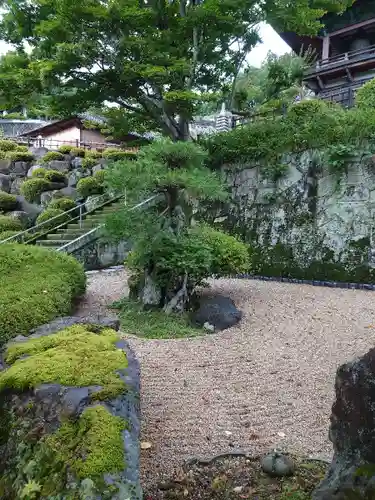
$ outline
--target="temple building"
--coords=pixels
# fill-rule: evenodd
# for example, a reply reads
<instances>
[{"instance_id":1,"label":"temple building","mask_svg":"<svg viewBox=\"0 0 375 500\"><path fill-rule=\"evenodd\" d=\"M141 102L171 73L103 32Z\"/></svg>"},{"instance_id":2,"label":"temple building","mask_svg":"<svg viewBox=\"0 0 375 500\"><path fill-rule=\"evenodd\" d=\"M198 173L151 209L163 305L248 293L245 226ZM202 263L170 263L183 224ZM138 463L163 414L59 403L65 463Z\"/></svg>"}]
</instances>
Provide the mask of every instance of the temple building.
<instances>
[{"instance_id":1,"label":"temple building","mask_svg":"<svg viewBox=\"0 0 375 500\"><path fill-rule=\"evenodd\" d=\"M338 102L349 107L354 103L356 90L370 79L375 78L375 0L356 0L352 7L340 15L336 14L328 14L322 18L324 27L316 37L300 36L294 33L280 33L281 37L287 42L296 53L302 53L310 47L314 50L317 59L305 73L305 84L320 97Z\"/></svg>"}]
</instances>

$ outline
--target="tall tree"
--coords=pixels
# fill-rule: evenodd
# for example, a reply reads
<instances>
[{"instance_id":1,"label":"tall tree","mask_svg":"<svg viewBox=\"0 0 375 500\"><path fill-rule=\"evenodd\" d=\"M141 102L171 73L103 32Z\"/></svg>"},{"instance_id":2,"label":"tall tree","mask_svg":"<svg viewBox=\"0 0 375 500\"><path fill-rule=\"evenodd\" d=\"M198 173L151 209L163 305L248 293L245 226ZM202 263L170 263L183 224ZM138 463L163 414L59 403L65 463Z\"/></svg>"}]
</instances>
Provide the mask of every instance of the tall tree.
<instances>
[{"instance_id":1,"label":"tall tree","mask_svg":"<svg viewBox=\"0 0 375 500\"><path fill-rule=\"evenodd\" d=\"M52 96L54 113L71 113L108 101L116 103L131 127L136 123L150 123L174 140L185 140L189 138L189 123L194 113L195 106L210 93L220 91L224 85L233 85L246 55L258 41L257 25L260 21L269 20L283 28L308 34L315 33L320 25L319 18L327 11L343 11L354 0L235 0L85 0L2 0L0 4L4 13L0 25L0 37L15 47L12 64L1 66L1 72L13 86L0 85L0 97L11 104L27 99L27 94L59 89ZM25 53L25 45L31 50Z\"/></svg>"}]
</instances>

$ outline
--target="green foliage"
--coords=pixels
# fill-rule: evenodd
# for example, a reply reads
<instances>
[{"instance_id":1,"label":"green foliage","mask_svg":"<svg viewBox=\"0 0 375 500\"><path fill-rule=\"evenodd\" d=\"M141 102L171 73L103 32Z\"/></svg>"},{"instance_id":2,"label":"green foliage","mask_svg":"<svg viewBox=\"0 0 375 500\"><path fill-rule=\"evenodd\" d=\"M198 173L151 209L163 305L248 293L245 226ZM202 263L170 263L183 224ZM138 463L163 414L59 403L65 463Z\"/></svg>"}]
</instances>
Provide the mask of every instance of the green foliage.
<instances>
[{"instance_id":1,"label":"green foliage","mask_svg":"<svg viewBox=\"0 0 375 500\"><path fill-rule=\"evenodd\" d=\"M83 387L93 385L98 385L103 388L94 395L94 399L101 399L116 396L125 390L125 384L118 374L118 370L126 368L127 364L123 351L116 348L118 336L114 330L105 329L98 333L97 328L84 325L74 325L55 334L34 339L12 345L6 351L6 362L11 365L8 369L0 374L0 390L7 388L22 390L36 387L42 383L55 382L62 385ZM21 359L26 355L27 359Z\"/></svg>"},{"instance_id":2,"label":"green foliage","mask_svg":"<svg viewBox=\"0 0 375 500\"><path fill-rule=\"evenodd\" d=\"M96 158L89 156L82 159L82 167L86 169L90 169L98 164L98 160Z\"/></svg>"},{"instance_id":3,"label":"green foliage","mask_svg":"<svg viewBox=\"0 0 375 500\"><path fill-rule=\"evenodd\" d=\"M66 158L64 158L64 154L58 151L49 151L41 158L41 162L45 164L51 161L62 161Z\"/></svg>"},{"instance_id":4,"label":"green foliage","mask_svg":"<svg viewBox=\"0 0 375 500\"><path fill-rule=\"evenodd\" d=\"M120 108L111 111L119 126L122 136L146 128L161 131L175 140L187 139L188 135L185 125L190 121L198 104L206 101L205 94L221 91L235 80L247 55L259 40L257 25L263 21L271 22L281 31L291 31L308 35L316 35L321 27L320 19L326 11L340 12L349 6L353 0L322 0L311 2L306 0L267 2L258 3L253 0L187 2L183 0L151 3L143 2L124 4L118 0L110 3L97 3L87 0L72 8L70 0L60 0L58 12L54 0L44 0L42 10L23 2L4 3L4 13L0 27L3 39L17 49L5 55L0 62L0 93L4 106L8 107L35 100L35 96L50 92L49 104L54 114L72 114L92 106L101 107L106 99L119 104ZM29 51L25 52L23 43L27 41ZM178 113L182 120L175 120Z\"/></svg>"},{"instance_id":5,"label":"green foliage","mask_svg":"<svg viewBox=\"0 0 375 500\"><path fill-rule=\"evenodd\" d=\"M5 157L15 162L32 162L34 158L33 154L27 151L27 152L21 150L15 149L17 150L7 151Z\"/></svg>"},{"instance_id":6,"label":"green foliage","mask_svg":"<svg viewBox=\"0 0 375 500\"><path fill-rule=\"evenodd\" d=\"M330 173L338 174L347 173L348 165L353 158L356 152L356 148L350 144L340 144L336 145L332 145L326 149L326 158L328 165Z\"/></svg>"},{"instance_id":7,"label":"green foliage","mask_svg":"<svg viewBox=\"0 0 375 500\"><path fill-rule=\"evenodd\" d=\"M5 240L13 236L17 235L20 231L18 230L6 230L8 231L4 231L0 232L0 242Z\"/></svg>"},{"instance_id":8,"label":"green foliage","mask_svg":"<svg viewBox=\"0 0 375 500\"><path fill-rule=\"evenodd\" d=\"M17 148L17 144L13 141L5 139L0 139L0 151L15 151Z\"/></svg>"},{"instance_id":9,"label":"green foliage","mask_svg":"<svg viewBox=\"0 0 375 500\"><path fill-rule=\"evenodd\" d=\"M95 195L102 194L103 190L103 188L96 178L94 177L87 177L79 180L77 184L77 190L78 192L82 198L86 198L89 196Z\"/></svg>"},{"instance_id":10,"label":"green foliage","mask_svg":"<svg viewBox=\"0 0 375 500\"><path fill-rule=\"evenodd\" d=\"M59 152L65 155L66 154L70 154L71 150L72 150L73 146L69 145L62 145L58 147L58 152Z\"/></svg>"},{"instance_id":11,"label":"green foliage","mask_svg":"<svg viewBox=\"0 0 375 500\"><path fill-rule=\"evenodd\" d=\"M0 344L4 344L8 340L18 335L27 335L31 329L48 322L57 317L67 315L71 312L73 300L82 295L85 289L86 277L82 266L76 259L65 254L51 251L37 246L16 244L1 244L0 249L0 276L2 283L0 290L0 302L2 313L0 317Z\"/></svg>"},{"instance_id":12,"label":"green foliage","mask_svg":"<svg viewBox=\"0 0 375 500\"><path fill-rule=\"evenodd\" d=\"M86 153L85 158L93 158L98 159L102 158L102 152L95 150L86 150Z\"/></svg>"},{"instance_id":13,"label":"green foliage","mask_svg":"<svg viewBox=\"0 0 375 500\"><path fill-rule=\"evenodd\" d=\"M29 203L36 203L40 201L40 194L50 189L50 182L43 178L31 178L22 183L20 190L21 193Z\"/></svg>"},{"instance_id":14,"label":"green foliage","mask_svg":"<svg viewBox=\"0 0 375 500\"><path fill-rule=\"evenodd\" d=\"M18 204L16 196L2 191L0 191L0 211L6 212L14 210L17 208Z\"/></svg>"},{"instance_id":15,"label":"green foliage","mask_svg":"<svg viewBox=\"0 0 375 500\"><path fill-rule=\"evenodd\" d=\"M22 145L17 145L16 151L24 152L28 152L29 150L30 149L26 146Z\"/></svg>"},{"instance_id":16,"label":"green foliage","mask_svg":"<svg viewBox=\"0 0 375 500\"><path fill-rule=\"evenodd\" d=\"M49 202L48 208L53 209L58 209L63 211L64 212L68 211L76 207L76 202L72 199L64 197L60 198L53 199L50 203Z\"/></svg>"},{"instance_id":17,"label":"green foliage","mask_svg":"<svg viewBox=\"0 0 375 500\"><path fill-rule=\"evenodd\" d=\"M32 171L32 173L31 177L34 178L45 178L45 177L47 170L46 168L40 167Z\"/></svg>"},{"instance_id":18,"label":"green foliage","mask_svg":"<svg viewBox=\"0 0 375 500\"><path fill-rule=\"evenodd\" d=\"M5 231L20 231L22 230L22 226L20 220L14 217L4 215L0 214L0 233L2 233Z\"/></svg>"},{"instance_id":19,"label":"green foliage","mask_svg":"<svg viewBox=\"0 0 375 500\"><path fill-rule=\"evenodd\" d=\"M64 214L64 210L57 208L51 208L50 206L42 212L36 219L36 224L44 223L41 229L44 232L54 228L66 222L71 218L71 214Z\"/></svg>"},{"instance_id":20,"label":"green foliage","mask_svg":"<svg viewBox=\"0 0 375 500\"><path fill-rule=\"evenodd\" d=\"M93 176L97 182L101 185L103 185L106 178L106 171L104 170L97 170L99 171L95 172Z\"/></svg>"},{"instance_id":21,"label":"green foliage","mask_svg":"<svg viewBox=\"0 0 375 500\"><path fill-rule=\"evenodd\" d=\"M115 303L111 307L119 310L119 315L121 323L121 330L125 333L134 334L143 338L180 338L191 337L201 335L203 331L189 324L189 320L187 315L178 315L176 314L166 315L162 312L157 310L144 310L140 303L129 299L124 299Z\"/></svg>"},{"instance_id":22,"label":"green foliage","mask_svg":"<svg viewBox=\"0 0 375 500\"><path fill-rule=\"evenodd\" d=\"M57 183L67 183L67 179L65 174L59 171L55 170L47 170L45 173L44 177L47 181Z\"/></svg>"},{"instance_id":23,"label":"green foliage","mask_svg":"<svg viewBox=\"0 0 375 500\"><path fill-rule=\"evenodd\" d=\"M71 147L70 154L74 157L79 157L84 158L86 154L86 150L82 148L77 147L73 147L72 149Z\"/></svg>"},{"instance_id":24,"label":"green foliage","mask_svg":"<svg viewBox=\"0 0 375 500\"><path fill-rule=\"evenodd\" d=\"M104 149L102 157L110 161L118 161L130 159L134 159L136 157L136 153L131 151L125 151L118 149L113 148L109 148L105 150Z\"/></svg>"},{"instance_id":25,"label":"green foliage","mask_svg":"<svg viewBox=\"0 0 375 500\"><path fill-rule=\"evenodd\" d=\"M370 110L375 108L375 80L370 80L357 90L356 94L355 103L357 107L361 109Z\"/></svg>"}]
</instances>

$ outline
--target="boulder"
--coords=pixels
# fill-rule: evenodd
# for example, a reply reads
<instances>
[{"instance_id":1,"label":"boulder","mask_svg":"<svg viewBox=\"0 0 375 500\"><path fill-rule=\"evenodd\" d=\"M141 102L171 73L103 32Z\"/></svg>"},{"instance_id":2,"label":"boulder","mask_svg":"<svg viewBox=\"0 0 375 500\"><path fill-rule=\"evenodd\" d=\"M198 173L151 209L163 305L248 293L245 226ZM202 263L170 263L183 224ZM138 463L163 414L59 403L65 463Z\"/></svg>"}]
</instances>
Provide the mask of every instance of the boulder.
<instances>
[{"instance_id":1,"label":"boulder","mask_svg":"<svg viewBox=\"0 0 375 500\"><path fill-rule=\"evenodd\" d=\"M7 174L9 174L11 170L12 165L12 161L8 159L0 159L0 173Z\"/></svg>"},{"instance_id":2,"label":"boulder","mask_svg":"<svg viewBox=\"0 0 375 500\"><path fill-rule=\"evenodd\" d=\"M19 208L19 210L25 212L28 216L30 220L30 224L34 223L37 217L41 212L43 209L41 206L29 203L23 196L19 195L16 196L18 202Z\"/></svg>"},{"instance_id":3,"label":"boulder","mask_svg":"<svg viewBox=\"0 0 375 500\"><path fill-rule=\"evenodd\" d=\"M13 194L19 194L20 192L20 188L23 183L26 179L27 178L15 177L17 178L13 178L10 191L12 195Z\"/></svg>"},{"instance_id":4,"label":"boulder","mask_svg":"<svg viewBox=\"0 0 375 500\"><path fill-rule=\"evenodd\" d=\"M335 386L336 398L332 408L329 438L333 444L334 452L334 457L326 477L313 493L312 500L343 500L349 498L357 499L375 498L375 347L363 356L351 362L342 365L337 369Z\"/></svg>"},{"instance_id":5,"label":"boulder","mask_svg":"<svg viewBox=\"0 0 375 500\"><path fill-rule=\"evenodd\" d=\"M83 158L79 157L76 157L72 159L70 163L71 163L72 168L74 169L82 167L82 164Z\"/></svg>"},{"instance_id":6,"label":"boulder","mask_svg":"<svg viewBox=\"0 0 375 500\"><path fill-rule=\"evenodd\" d=\"M292 459L288 456L276 451L265 456L261 461L261 466L264 472L273 477L284 477L288 476L293 475L295 469L295 465Z\"/></svg>"},{"instance_id":7,"label":"boulder","mask_svg":"<svg viewBox=\"0 0 375 500\"><path fill-rule=\"evenodd\" d=\"M24 338L24 339L36 336L38 337L54 333L64 328L77 324L94 324L98 327L98 331L104 328L110 328L116 331L118 331L120 327L120 322L115 315L99 316L90 315L85 317L71 316L61 317L54 320L47 324L42 325L30 331L30 336Z\"/></svg>"},{"instance_id":8,"label":"boulder","mask_svg":"<svg viewBox=\"0 0 375 500\"><path fill-rule=\"evenodd\" d=\"M69 175L68 176L68 186L71 187L76 187L77 184L79 180L85 176L80 170L76 169L76 170L71 171Z\"/></svg>"},{"instance_id":9,"label":"boulder","mask_svg":"<svg viewBox=\"0 0 375 500\"><path fill-rule=\"evenodd\" d=\"M70 163L69 161L61 160L53 160L48 163L50 169L59 171L61 172L65 172L69 170L70 168Z\"/></svg>"},{"instance_id":10,"label":"boulder","mask_svg":"<svg viewBox=\"0 0 375 500\"><path fill-rule=\"evenodd\" d=\"M198 326L203 326L207 324L214 326L215 331L220 331L235 325L242 319L242 312L237 309L233 301L228 297L218 295L210 297L204 296L199 299L199 308L191 314L192 323Z\"/></svg>"},{"instance_id":11,"label":"boulder","mask_svg":"<svg viewBox=\"0 0 375 500\"><path fill-rule=\"evenodd\" d=\"M70 186L68 186L59 190L59 192L62 197L66 197L71 198L74 200L76 200L80 198L80 196L75 188Z\"/></svg>"},{"instance_id":12,"label":"boulder","mask_svg":"<svg viewBox=\"0 0 375 500\"><path fill-rule=\"evenodd\" d=\"M45 168L45 166L41 165L34 165L32 166L28 169L27 174L26 174L28 178L31 178L34 171L40 168Z\"/></svg>"},{"instance_id":13,"label":"boulder","mask_svg":"<svg viewBox=\"0 0 375 500\"><path fill-rule=\"evenodd\" d=\"M88 196L85 202L85 208L87 212L93 210L98 207L104 203L108 200L108 196L105 194L101 195L96 195Z\"/></svg>"},{"instance_id":14,"label":"boulder","mask_svg":"<svg viewBox=\"0 0 375 500\"><path fill-rule=\"evenodd\" d=\"M3 191L9 193L11 188L11 178L9 175L3 174L0 173L0 191Z\"/></svg>"},{"instance_id":15,"label":"boulder","mask_svg":"<svg viewBox=\"0 0 375 500\"><path fill-rule=\"evenodd\" d=\"M43 147L32 147L31 146L30 151L36 159L39 159L43 157L49 151L47 148Z\"/></svg>"},{"instance_id":16,"label":"boulder","mask_svg":"<svg viewBox=\"0 0 375 500\"><path fill-rule=\"evenodd\" d=\"M30 223L30 216L25 211L17 210L18 211L14 211L7 213L7 215L15 218L21 222L23 228L25 229L29 227Z\"/></svg>"},{"instance_id":17,"label":"boulder","mask_svg":"<svg viewBox=\"0 0 375 500\"><path fill-rule=\"evenodd\" d=\"M10 172L16 175L21 177L26 176L27 173L31 165L30 162L18 161L15 162L11 164L13 165L10 167Z\"/></svg>"},{"instance_id":18,"label":"boulder","mask_svg":"<svg viewBox=\"0 0 375 500\"><path fill-rule=\"evenodd\" d=\"M92 169L92 174L94 174L98 171L103 170L103 165L99 164L97 165L95 165Z\"/></svg>"},{"instance_id":19,"label":"boulder","mask_svg":"<svg viewBox=\"0 0 375 500\"><path fill-rule=\"evenodd\" d=\"M41 207L46 207L51 201L54 198L53 193L54 195L54 191L46 191L40 194L40 204L43 206Z\"/></svg>"}]
</instances>

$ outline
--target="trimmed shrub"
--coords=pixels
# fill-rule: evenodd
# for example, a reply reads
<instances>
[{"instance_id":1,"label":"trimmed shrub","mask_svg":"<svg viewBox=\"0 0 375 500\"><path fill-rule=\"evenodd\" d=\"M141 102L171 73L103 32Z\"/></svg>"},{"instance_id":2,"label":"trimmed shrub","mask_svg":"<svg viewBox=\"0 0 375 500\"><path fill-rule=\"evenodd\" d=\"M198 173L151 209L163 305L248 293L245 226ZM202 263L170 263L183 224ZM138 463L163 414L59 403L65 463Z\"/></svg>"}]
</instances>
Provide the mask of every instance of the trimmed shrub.
<instances>
[{"instance_id":1,"label":"trimmed shrub","mask_svg":"<svg viewBox=\"0 0 375 500\"><path fill-rule=\"evenodd\" d=\"M82 265L74 258L64 253L55 252L35 246L30 246L18 244L2 244L0 248L0 277L2 284L0 291L0 345L18 335L27 335L31 329L48 322L57 317L71 314L73 300L84 293L86 280Z\"/></svg>"},{"instance_id":2,"label":"trimmed shrub","mask_svg":"<svg viewBox=\"0 0 375 500\"><path fill-rule=\"evenodd\" d=\"M68 214L64 214L64 210L56 208L51 208L49 207L39 215L36 220L36 224L40 224L46 222L42 227L40 231L44 232L54 228L66 222L71 218Z\"/></svg>"},{"instance_id":3,"label":"trimmed shrub","mask_svg":"<svg viewBox=\"0 0 375 500\"><path fill-rule=\"evenodd\" d=\"M21 145L17 145L16 151L23 152L29 152L29 148L27 146Z\"/></svg>"},{"instance_id":4,"label":"trimmed shrub","mask_svg":"<svg viewBox=\"0 0 375 500\"><path fill-rule=\"evenodd\" d=\"M21 193L25 198L28 202L33 203L39 202L41 193L50 190L50 182L43 178L32 178L22 183L20 190Z\"/></svg>"},{"instance_id":5,"label":"trimmed shrub","mask_svg":"<svg viewBox=\"0 0 375 500\"><path fill-rule=\"evenodd\" d=\"M71 150L72 150L73 146L69 145L61 145L60 147L59 145L58 152L59 152L65 155L66 154L70 154Z\"/></svg>"},{"instance_id":6,"label":"trimmed shrub","mask_svg":"<svg viewBox=\"0 0 375 500\"><path fill-rule=\"evenodd\" d=\"M95 177L87 177L79 180L77 184L77 190L81 197L86 198L89 196L94 195L102 194L103 192L103 188Z\"/></svg>"},{"instance_id":7,"label":"trimmed shrub","mask_svg":"<svg viewBox=\"0 0 375 500\"><path fill-rule=\"evenodd\" d=\"M48 207L50 209L57 209L61 210L65 212L74 208L76 205L75 201L69 198L64 197L62 198L53 199L49 204Z\"/></svg>"},{"instance_id":8,"label":"trimmed shrub","mask_svg":"<svg viewBox=\"0 0 375 500\"><path fill-rule=\"evenodd\" d=\"M11 211L16 209L18 204L16 196L2 191L0 191L0 211L5 211L3 212Z\"/></svg>"},{"instance_id":9,"label":"trimmed shrub","mask_svg":"<svg viewBox=\"0 0 375 500\"><path fill-rule=\"evenodd\" d=\"M61 183L67 183L67 179L64 173L61 172L56 170L46 170L44 177L47 181Z\"/></svg>"},{"instance_id":10,"label":"trimmed shrub","mask_svg":"<svg viewBox=\"0 0 375 500\"><path fill-rule=\"evenodd\" d=\"M9 231L4 231L0 233L0 242L5 240L11 237L12 236L14 236L20 232L21 231L13 230L7 230Z\"/></svg>"},{"instance_id":11,"label":"trimmed shrub","mask_svg":"<svg viewBox=\"0 0 375 500\"><path fill-rule=\"evenodd\" d=\"M84 158L86 155L86 150L82 148L77 147L73 147L70 152L71 155L75 157L79 157Z\"/></svg>"},{"instance_id":12,"label":"trimmed shrub","mask_svg":"<svg viewBox=\"0 0 375 500\"><path fill-rule=\"evenodd\" d=\"M93 158L98 159L102 158L102 152L94 150L87 150L85 156L85 158Z\"/></svg>"},{"instance_id":13,"label":"trimmed shrub","mask_svg":"<svg viewBox=\"0 0 375 500\"><path fill-rule=\"evenodd\" d=\"M96 172L95 173L93 176L100 185L103 185L106 175L106 171L104 170L100 170Z\"/></svg>"},{"instance_id":14,"label":"trimmed shrub","mask_svg":"<svg viewBox=\"0 0 375 500\"><path fill-rule=\"evenodd\" d=\"M48 170L42 167L41 167L34 170L33 169L32 176L30 177L35 178L45 178L45 176L47 171Z\"/></svg>"},{"instance_id":15,"label":"trimmed shrub","mask_svg":"<svg viewBox=\"0 0 375 500\"><path fill-rule=\"evenodd\" d=\"M0 214L0 233L2 233L5 231L20 231L22 230L22 226L21 222L17 218Z\"/></svg>"},{"instance_id":16,"label":"trimmed shrub","mask_svg":"<svg viewBox=\"0 0 375 500\"><path fill-rule=\"evenodd\" d=\"M82 159L82 167L87 169L91 169L93 167L98 164L98 160L94 158L90 157L86 157Z\"/></svg>"},{"instance_id":17,"label":"trimmed shrub","mask_svg":"<svg viewBox=\"0 0 375 500\"><path fill-rule=\"evenodd\" d=\"M118 161L130 159L135 159L137 155L136 153L128 151L124 151L119 149L111 148L109 148L103 151L103 158L104 158L110 161Z\"/></svg>"},{"instance_id":18,"label":"trimmed shrub","mask_svg":"<svg viewBox=\"0 0 375 500\"><path fill-rule=\"evenodd\" d=\"M45 164L51 161L61 161L65 160L65 159L64 155L60 152L56 151L50 151L44 155L41 159L41 162Z\"/></svg>"},{"instance_id":19,"label":"trimmed shrub","mask_svg":"<svg viewBox=\"0 0 375 500\"><path fill-rule=\"evenodd\" d=\"M0 142L0 150L3 151L13 151L17 149L17 144L14 142L10 140L5 139L1 139Z\"/></svg>"},{"instance_id":20,"label":"trimmed shrub","mask_svg":"<svg viewBox=\"0 0 375 500\"><path fill-rule=\"evenodd\" d=\"M9 159L15 162L29 162L33 161L34 157L33 154L27 151L21 151L15 150L13 151L8 151L5 156Z\"/></svg>"}]
</instances>

